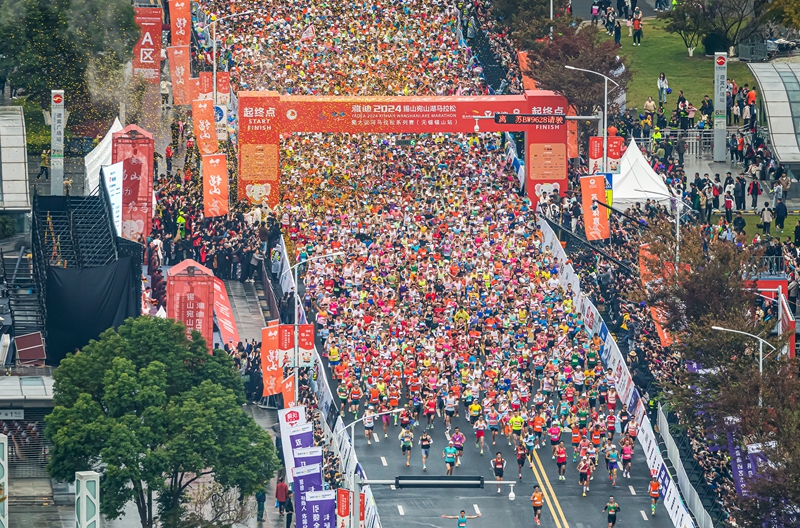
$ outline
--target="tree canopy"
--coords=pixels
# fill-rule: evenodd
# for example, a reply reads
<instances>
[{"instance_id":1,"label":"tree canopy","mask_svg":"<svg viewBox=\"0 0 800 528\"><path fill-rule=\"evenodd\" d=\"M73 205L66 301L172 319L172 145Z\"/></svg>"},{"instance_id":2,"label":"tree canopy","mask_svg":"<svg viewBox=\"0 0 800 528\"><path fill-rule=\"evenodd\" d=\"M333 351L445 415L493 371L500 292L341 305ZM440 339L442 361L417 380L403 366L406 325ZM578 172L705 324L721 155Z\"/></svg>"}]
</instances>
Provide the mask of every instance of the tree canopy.
<instances>
[{"instance_id":1,"label":"tree canopy","mask_svg":"<svg viewBox=\"0 0 800 528\"><path fill-rule=\"evenodd\" d=\"M568 0L553 0L554 20L550 21L550 0L494 0L491 6L491 13L497 20L499 24L510 29L512 37L519 50L528 51L540 48L543 40L550 34L550 26L554 28L555 35L572 22L571 17L567 16L566 11L569 4Z\"/></svg>"},{"instance_id":2,"label":"tree canopy","mask_svg":"<svg viewBox=\"0 0 800 528\"><path fill-rule=\"evenodd\" d=\"M265 486L279 466L272 439L241 407L245 401L242 383L229 356L209 356L203 337L194 330L190 340L183 325L172 320L141 317L128 320L116 330L109 329L79 352L64 359L54 373L54 410L47 418L46 434L52 445L48 469L52 477L64 481L73 481L75 471L94 470L101 473L101 512L111 519L120 516L127 502L135 502L143 528L153 527L156 519L166 524L180 518L189 485L207 474L225 489L237 489L246 496Z\"/></svg>"},{"instance_id":3,"label":"tree canopy","mask_svg":"<svg viewBox=\"0 0 800 528\"><path fill-rule=\"evenodd\" d=\"M135 24L132 4L127 0L0 0L0 9L4 13L0 20L0 71L4 72L13 86L24 89L32 98L45 108L52 89L63 89L68 92L67 105L86 108L91 98L87 77L90 68L99 63L107 70L110 63L116 70L131 58L132 49L139 35L139 28Z\"/></svg>"}]
</instances>

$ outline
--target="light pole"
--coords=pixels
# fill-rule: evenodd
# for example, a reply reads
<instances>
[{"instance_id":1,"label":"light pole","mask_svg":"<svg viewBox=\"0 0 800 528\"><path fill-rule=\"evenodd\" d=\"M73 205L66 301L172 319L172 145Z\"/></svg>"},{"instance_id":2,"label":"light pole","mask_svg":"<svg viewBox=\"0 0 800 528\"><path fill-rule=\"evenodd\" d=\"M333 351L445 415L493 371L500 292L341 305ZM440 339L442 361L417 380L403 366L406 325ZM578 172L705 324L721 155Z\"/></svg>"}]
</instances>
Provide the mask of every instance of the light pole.
<instances>
[{"instance_id":1,"label":"light pole","mask_svg":"<svg viewBox=\"0 0 800 528\"><path fill-rule=\"evenodd\" d=\"M212 81L213 85L212 90L213 105L216 105L217 101L216 75L217 69L216 46L217 48L216 33L216 23L226 19L228 19L253 13L253 10L232 14L219 18L217 18L211 22L213 47L212 56L213 61L212 70Z\"/></svg>"},{"instance_id":2,"label":"light pole","mask_svg":"<svg viewBox=\"0 0 800 528\"><path fill-rule=\"evenodd\" d=\"M653 194L669 198L670 200L675 199L676 203L676 252L675 256L676 270L676 275L678 271L677 268L680 260L680 243L681 239L680 232L680 220L682 215L683 203L682 197L674 197L674 196L656 191L639 189L634 189L635 191Z\"/></svg>"},{"instance_id":3,"label":"light pole","mask_svg":"<svg viewBox=\"0 0 800 528\"><path fill-rule=\"evenodd\" d=\"M608 82L610 82L619 88L619 84L605 75L596 71L579 68L565 64L565 68L571 70L594 74L604 78L604 102L603 125L603 172L608 172L608 121L607 117L608 111ZM551 6L551 20L552 18L552 4Z\"/></svg>"},{"instance_id":4,"label":"light pole","mask_svg":"<svg viewBox=\"0 0 800 528\"><path fill-rule=\"evenodd\" d=\"M298 270L299 266L312 261L343 255L346 253L342 252L336 252L328 254L322 255L309 258L290 267L283 272L282 276L294 269L294 286L295 290L294 299L294 337L293 360L294 382L294 399L296 403L299 398L299 325L298 305L299 287Z\"/></svg>"},{"instance_id":5,"label":"light pole","mask_svg":"<svg viewBox=\"0 0 800 528\"><path fill-rule=\"evenodd\" d=\"M767 341L760 337L746 332L716 326L712 326L712 330L734 333L744 335L750 337L759 341L759 369L760 377L763 377L763 345L765 344L770 347L774 352L777 349ZM762 389L760 383L759 388L759 407L762 407Z\"/></svg>"}]
</instances>

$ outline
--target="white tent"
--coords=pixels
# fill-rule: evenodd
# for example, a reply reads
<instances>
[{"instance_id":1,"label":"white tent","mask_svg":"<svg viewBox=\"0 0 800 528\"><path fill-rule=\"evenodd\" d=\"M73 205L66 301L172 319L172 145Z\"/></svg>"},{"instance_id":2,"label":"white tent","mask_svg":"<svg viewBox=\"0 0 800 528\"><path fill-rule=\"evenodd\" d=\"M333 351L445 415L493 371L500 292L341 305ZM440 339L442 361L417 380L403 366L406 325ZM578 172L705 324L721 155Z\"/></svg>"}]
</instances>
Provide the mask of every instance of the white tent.
<instances>
[{"instance_id":1,"label":"white tent","mask_svg":"<svg viewBox=\"0 0 800 528\"><path fill-rule=\"evenodd\" d=\"M111 165L112 161L112 135L117 132L121 131L123 127L117 117L112 126L105 136L95 148L85 156L86 180L85 178L84 194L88 195L99 186L100 180L100 171L102 166Z\"/></svg>"},{"instance_id":2,"label":"white tent","mask_svg":"<svg viewBox=\"0 0 800 528\"><path fill-rule=\"evenodd\" d=\"M670 199L670 193L662 178L652 169L644 157L634 139L631 139L630 144L620 160L620 174L613 175L613 206L618 209L624 209L638 202L643 204L648 198L652 201L656 201L665 205L669 205Z\"/></svg>"}]
</instances>

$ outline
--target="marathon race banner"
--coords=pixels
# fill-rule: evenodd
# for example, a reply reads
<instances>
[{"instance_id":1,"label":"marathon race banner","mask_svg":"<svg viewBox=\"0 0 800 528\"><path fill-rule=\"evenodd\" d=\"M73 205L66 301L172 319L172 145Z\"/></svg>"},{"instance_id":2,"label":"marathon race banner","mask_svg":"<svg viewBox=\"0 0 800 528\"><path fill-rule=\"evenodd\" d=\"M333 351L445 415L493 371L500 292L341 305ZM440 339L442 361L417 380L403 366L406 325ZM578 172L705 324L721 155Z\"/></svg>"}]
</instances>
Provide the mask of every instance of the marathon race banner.
<instances>
[{"instance_id":1,"label":"marathon race banner","mask_svg":"<svg viewBox=\"0 0 800 528\"><path fill-rule=\"evenodd\" d=\"M191 0L169 0L170 27L171 41L173 46L186 46L190 45L191 33Z\"/></svg>"},{"instance_id":2,"label":"marathon race banner","mask_svg":"<svg viewBox=\"0 0 800 528\"><path fill-rule=\"evenodd\" d=\"M283 399L284 407L290 407L295 405L296 403L294 394L295 390L295 381L294 377L291 373L287 378L285 378L281 384L281 392Z\"/></svg>"},{"instance_id":3,"label":"marathon race banner","mask_svg":"<svg viewBox=\"0 0 800 528\"><path fill-rule=\"evenodd\" d=\"M262 328L262 347L261 351L262 371L264 390L262 396L271 396L281 392L280 384L283 382L283 370L278 362L278 320L268 322L268 327Z\"/></svg>"},{"instance_id":4,"label":"marathon race banner","mask_svg":"<svg viewBox=\"0 0 800 528\"><path fill-rule=\"evenodd\" d=\"M338 528L351 528L350 520L353 491L339 487L337 490L337 502L336 511ZM366 495L362 492L360 494L359 519L359 528L365 528Z\"/></svg>"},{"instance_id":5,"label":"marathon race banner","mask_svg":"<svg viewBox=\"0 0 800 528\"><path fill-rule=\"evenodd\" d=\"M304 423L306 424L297 425L291 428L290 427L288 440L293 452L298 449L314 447L313 425L309 423Z\"/></svg>"},{"instance_id":6,"label":"marathon race banner","mask_svg":"<svg viewBox=\"0 0 800 528\"><path fill-rule=\"evenodd\" d=\"M235 349L236 345L240 342L240 339L236 325L235 320L225 286L221 279L214 277L214 310L221 336L223 341L222 345L228 343Z\"/></svg>"},{"instance_id":7,"label":"marathon race banner","mask_svg":"<svg viewBox=\"0 0 800 528\"><path fill-rule=\"evenodd\" d=\"M314 366L315 346L314 335L315 337L314 324L298 324L299 359L300 367L310 367ZM290 324L281 324L279 328L279 366L294 368L294 325Z\"/></svg>"},{"instance_id":8,"label":"marathon race banner","mask_svg":"<svg viewBox=\"0 0 800 528\"><path fill-rule=\"evenodd\" d=\"M289 439L290 432L293 427L306 424L306 406L296 406L278 410L278 418L284 458L284 465L286 469L287 483L289 486L292 482L292 477L294 466L294 462L293 451Z\"/></svg>"},{"instance_id":9,"label":"marathon race banner","mask_svg":"<svg viewBox=\"0 0 800 528\"><path fill-rule=\"evenodd\" d=\"M190 104L192 100L190 92L189 83L191 73L190 68L190 46L187 45L183 46L172 46L167 48L167 55L169 63L169 68L172 84L173 104L177 106Z\"/></svg>"},{"instance_id":10,"label":"marathon race banner","mask_svg":"<svg viewBox=\"0 0 800 528\"><path fill-rule=\"evenodd\" d=\"M213 73L204 71L199 73L200 92L198 98L200 100L211 100L213 96Z\"/></svg>"},{"instance_id":11,"label":"marathon race banner","mask_svg":"<svg viewBox=\"0 0 800 528\"><path fill-rule=\"evenodd\" d=\"M597 136L591 136L589 144L589 162L590 174L605 173L620 174L620 162L625 145L624 139L620 136L607 136L608 156L608 161L609 167L603 169L603 137Z\"/></svg>"},{"instance_id":12,"label":"marathon race banner","mask_svg":"<svg viewBox=\"0 0 800 528\"><path fill-rule=\"evenodd\" d=\"M133 74L142 78L149 84L159 85L160 81L160 71L162 40L162 10L158 8L134 7L134 22L141 28L141 36L134 46L133 53Z\"/></svg>"},{"instance_id":13,"label":"marathon race banner","mask_svg":"<svg viewBox=\"0 0 800 528\"><path fill-rule=\"evenodd\" d=\"M644 403L635 387L623 357L616 343L592 302L587 297L583 302L581 310L587 331L592 335L599 334L604 340L601 356L604 365L612 370L620 402L628 405L628 409L640 424L638 440L642 446L651 471L656 471L661 485L661 497L674 526L681 528L694 528L695 524L689 512L680 497L680 493L664 462L650 421L646 414ZM549 247L554 256L562 262L567 262L567 256L552 228L543 220L539 224L544 236L544 246ZM565 265L563 273L558 274L563 284L573 284L574 291L582 291L574 285L578 279L571 265Z\"/></svg>"},{"instance_id":14,"label":"marathon race banner","mask_svg":"<svg viewBox=\"0 0 800 528\"><path fill-rule=\"evenodd\" d=\"M220 105L228 105L230 102L230 72L226 71L217 71L216 85L217 97L215 104Z\"/></svg>"},{"instance_id":15,"label":"marathon race banner","mask_svg":"<svg viewBox=\"0 0 800 528\"><path fill-rule=\"evenodd\" d=\"M198 149L201 155L215 154L218 149L218 142L216 138L216 129L214 111L214 107L211 101L194 100L192 103L192 118L194 125L194 132Z\"/></svg>"},{"instance_id":16,"label":"marathon race banner","mask_svg":"<svg viewBox=\"0 0 800 528\"><path fill-rule=\"evenodd\" d=\"M154 141L152 135L136 125L128 125L122 131L112 134L112 164L123 162L122 193L122 237L137 242L143 241L150 235L153 215L153 161Z\"/></svg>"},{"instance_id":17,"label":"marathon race banner","mask_svg":"<svg viewBox=\"0 0 800 528\"><path fill-rule=\"evenodd\" d=\"M586 239L590 241L606 239L610 237L610 233L609 218L605 208L595 204L594 201L599 201L604 202L605 194L605 178L597 175L580 177L583 212L584 210L585 233Z\"/></svg>"},{"instance_id":18,"label":"marathon race banner","mask_svg":"<svg viewBox=\"0 0 800 528\"><path fill-rule=\"evenodd\" d=\"M203 200L204 216L207 218L223 216L228 214L229 210L228 204L229 200L229 193L228 189L229 179L227 165L227 156L223 154L202 155Z\"/></svg>"},{"instance_id":19,"label":"marathon race banner","mask_svg":"<svg viewBox=\"0 0 800 528\"><path fill-rule=\"evenodd\" d=\"M195 330L201 333L211 353L213 344L213 324L214 278L211 270L190 259L170 268L167 273L167 317L183 322L189 335ZM196 271L189 273L189 267L194 267Z\"/></svg>"},{"instance_id":20,"label":"marathon race banner","mask_svg":"<svg viewBox=\"0 0 800 528\"><path fill-rule=\"evenodd\" d=\"M297 526L300 528L337 528L336 525L337 518L336 513L336 490L307 492L304 498L305 504L301 504L301 508L298 512L297 519Z\"/></svg>"},{"instance_id":21,"label":"marathon race banner","mask_svg":"<svg viewBox=\"0 0 800 528\"><path fill-rule=\"evenodd\" d=\"M322 447L311 447L309 448L301 448L293 450L293 454L295 463L295 467L302 467L317 464L322 464L323 454Z\"/></svg>"},{"instance_id":22,"label":"marathon race banner","mask_svg":"<svg viewBox=\"0 0 800 528\"><path fill-rule=\"evenodd\" d=\"M295 467L293 471L294 479L294 483L293 490L296 494L302 504L303 496L307 493L322 490L322 477L320 464L314 464L301 467ZM298 519L299 519L302 509L298 507Z\"/></svg>"},{"instance_id":23,"label":"marathon race banner","mask_svg":"<svg viewBox=\"0 0 800 528\"><path fill-rule=\"evenodd\" d=\"M662 281L668 272L675 269L673 263L663 263L648 250L646 245L641 245L639 252L639 259L640 275L643 286L647 292L662 289ZM662 309L651 306L650 311L662 345L665 349L675 342L668 332L664 327L666 323L666 315Z\"/></svg>"}]
</instances>

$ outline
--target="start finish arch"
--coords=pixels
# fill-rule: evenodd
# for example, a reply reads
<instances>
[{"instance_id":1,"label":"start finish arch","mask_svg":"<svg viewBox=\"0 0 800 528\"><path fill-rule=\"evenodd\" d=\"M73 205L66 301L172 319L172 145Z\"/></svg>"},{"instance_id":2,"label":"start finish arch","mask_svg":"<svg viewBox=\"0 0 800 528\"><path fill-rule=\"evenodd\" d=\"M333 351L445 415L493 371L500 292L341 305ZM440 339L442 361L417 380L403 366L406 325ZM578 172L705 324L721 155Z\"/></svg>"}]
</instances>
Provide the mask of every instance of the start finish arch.
<instances>
[{"instance_id":1,"label":"start finish arch","mask_svg":"<svg viewBox=\"0 0 800 528\"><path fill-rule=\"evenodd\" d=\"M300 133L474 133L477 116L492 116L497 113L542 114L567 114L567 102L564 97L548 91L530 90L521 95L420 97L356 97L280 95L276 92L243 91L238 93L239 153L239 171L238 198L275 207L279 200L280 166L280 134ZM525 133L525 187L528 197L535 203L541 191L558 190L564 192L567 188L567 124L518 125L498 124L488 118L479 121L481 132L502 132L521 131Z\"/></svg>"}]
</instances>

